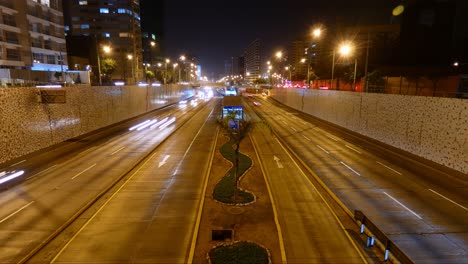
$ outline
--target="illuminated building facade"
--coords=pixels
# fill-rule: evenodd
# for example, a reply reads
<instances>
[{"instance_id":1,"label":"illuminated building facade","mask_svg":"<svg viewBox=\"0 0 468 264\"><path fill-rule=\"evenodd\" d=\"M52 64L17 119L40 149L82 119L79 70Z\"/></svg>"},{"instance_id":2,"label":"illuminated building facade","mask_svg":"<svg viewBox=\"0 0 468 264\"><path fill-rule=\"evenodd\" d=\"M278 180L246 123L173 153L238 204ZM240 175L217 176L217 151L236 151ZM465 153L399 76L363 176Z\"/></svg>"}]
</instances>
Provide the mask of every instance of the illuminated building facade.
<instances>
[{"instance_id":1,"label":"illuminated building facade","mask_svg":"<svg viewBox=\"0 0 468 264\"><path fill-rule=\"evenodd\" d=\"M64 30L63 16L62 9L61 0L0 0L0 68L33 70L36 71L64 71L68 69Z\"/></svg>"}]
</instances>

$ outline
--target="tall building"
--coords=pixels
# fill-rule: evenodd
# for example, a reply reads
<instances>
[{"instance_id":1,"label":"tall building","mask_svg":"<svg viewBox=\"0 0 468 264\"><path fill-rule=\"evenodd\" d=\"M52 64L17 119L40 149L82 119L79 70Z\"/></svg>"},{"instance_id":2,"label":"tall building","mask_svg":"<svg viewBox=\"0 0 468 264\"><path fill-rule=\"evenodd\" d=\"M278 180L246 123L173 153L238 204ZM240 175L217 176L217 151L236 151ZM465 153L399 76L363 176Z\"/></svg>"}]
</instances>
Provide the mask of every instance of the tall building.
<instances>
[{"instance_id":1,"label":"tall building","mask_svg":"<svg viewBox=\"0 0 468 264\"><path fill-rule=\"evenodd\" d=\"M94 72L95 69L97 73L97 64L107 58L111 58L116 61L117 68L110 78L115 79L122 79L130 83L132 83L143 79L143 65L142 44L139 0L127 1L129 0L63 0L66 16L65 23L67 36L88 36L95 41L95 49L99 55L100 60L91 59L98 62L92 64ZM103 46L109 46L111 51L107 53L103 50Z\"/></svg>"},{"instance_id":2,"label":"tall building","mask_svg":"<svg viewBox=\"0 0 468 264\"><path fill-rule=\"evenodd\" d=\"M0 68L23 69L50 71L64 71L68 69L64 30L62 7L60 0L0 0Z\"/></svg>"},{"instance_id":3,"label":"tall building","mask_svg":"<svg viewBox=\"0 0 468 264\"><path fill-rule=\"evenodd\" d=\"M245 68L245 79L252 82L257 79L258 79L261 74L261 41L260 39L256 39L252 42L251 42L245 50L244 54Z\"/></svg>"},{"instance_id":4,"label":"tall building","mask_svg":"<svg viewBox=\"0 0 468 264\"><path fill-rule=\"evenodd\" d=\"M292 80L302 80L306 79L307 71L307 62L302 62L302 59L307 57L306 52L312 52L312 50L308 51L306 42L301 40L296 40L291 43L288 53L288 61L291 67L292 67L291 72ZM313 57L313 54L309 55Z\"/></svg>"},{"instance_id":5,"label":"tall building","mask_svg":"<svg viewBox=\"0 0 468 264\"><path fill-rule=\"evenodd\" d=\"M164 63L165 59L162 55L163 54L162 41L163 34L164 30L164 15L165 1L143 0L140 1L141 23L142 37L143 59L144 64L152 64L153 70L156 63Z\"/></svg>"}]
</instances>

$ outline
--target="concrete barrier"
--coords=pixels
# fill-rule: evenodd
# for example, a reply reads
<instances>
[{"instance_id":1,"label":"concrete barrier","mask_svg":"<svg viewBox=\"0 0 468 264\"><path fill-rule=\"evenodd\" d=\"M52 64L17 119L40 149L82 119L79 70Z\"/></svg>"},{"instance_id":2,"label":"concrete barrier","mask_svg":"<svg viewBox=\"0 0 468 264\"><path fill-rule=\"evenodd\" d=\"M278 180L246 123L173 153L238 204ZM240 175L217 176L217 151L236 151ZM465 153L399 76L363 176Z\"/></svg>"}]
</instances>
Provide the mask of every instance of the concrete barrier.
<instances>
[{"instance_id":1,"label":"concrete barrier","mask_svg":"<svg viewBox=\"0 0 468 264\"><path fill-rule=\"evenodd\" d=\"M34 87L8 88L0 88L0 164L33 152L49 147L67 140L145 113L168 105L194 95L194 91L192 87L178 85L152 86L141 87L137 86L90 86L80 85L62 88L65 92L65 103L44 103L41 99L40 89Z\"/></svg>"},{"instance_id":2,"label":"concrete barrier","mask_svg":"<svg viewBox=\"0 0 468 264\"><path fill-rule=\"evenodd\" d=\"M364 93L337 91L274 88L271 92L271 96L276 100L298 110L371 138L429 160L464 173L468 173L468 148L467 143L468 121L468 100L453 98L446 98L400 95Z\"/></svg>"}]
</instances>

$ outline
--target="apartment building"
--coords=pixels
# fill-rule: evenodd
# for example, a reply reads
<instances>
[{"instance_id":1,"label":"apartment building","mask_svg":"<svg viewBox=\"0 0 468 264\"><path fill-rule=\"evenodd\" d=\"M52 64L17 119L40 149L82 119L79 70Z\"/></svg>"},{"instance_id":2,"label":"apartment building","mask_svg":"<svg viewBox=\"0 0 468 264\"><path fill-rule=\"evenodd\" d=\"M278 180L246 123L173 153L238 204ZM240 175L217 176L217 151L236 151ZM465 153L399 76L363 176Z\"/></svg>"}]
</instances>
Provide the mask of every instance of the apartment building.
<instances>
[{"instance_id":1,"label":"apartment building","mask_svg":"<svg viewBox=\"0 0 468 264\"><path fill-rule=\"evenodd\" d=\"M107 58L112 58L117 63L117 69L112 75L112 79L123 79L128 83L132 83L144 79L143 74L143 69L142 38L140 16L140 1L136 0L131 1L125 0L64 0L65 24L66 35L73 37L89 37L96 42L95 48L101 61ZM97 67L97 61L90 57L90 61L96 61L93 65L93 72ZM108 52L103 51L103 47L109 47Z\"/></svg>"},{"instance_id":2,"label":"apartment building","mask_svg":"<svg viewBox=\"0 0 468 264\"><path fill-rule=\"evenodd\" d=\"M35 71L66 71L68 68L61 0L0 0L0 68L32 70Z\"/></svg>"},{"instance_id":3,"label":"apartment building","mask_svg":"<svg viewBox=\"0 0 468 264\"><path fill-rule=\"evenodd\" d=\"M252 42L251 42L245 50L244 54L245 72L245 79L252 82L257 79L258 79L261 74L261 41L260 39L256 39Z\"/></svg>"}]
</instances>

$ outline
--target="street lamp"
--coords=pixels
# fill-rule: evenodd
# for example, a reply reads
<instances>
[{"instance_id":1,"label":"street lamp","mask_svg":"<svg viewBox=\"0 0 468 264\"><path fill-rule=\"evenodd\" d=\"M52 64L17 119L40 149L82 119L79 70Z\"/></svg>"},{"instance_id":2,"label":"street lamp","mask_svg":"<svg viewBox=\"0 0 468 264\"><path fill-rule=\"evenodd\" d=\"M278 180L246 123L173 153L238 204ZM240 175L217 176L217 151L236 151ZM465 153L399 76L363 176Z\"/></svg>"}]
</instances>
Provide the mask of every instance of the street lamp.
<instances>
[{"instance_id":1,"label":"street lamp","mask_svg":"<svg viewBox=\"0 0 468 264\"><path fill-rule=\"evenodd\" d=\"M179 59L180 59L181 62L182 60L182 65L184 65L186 58L184 55L181 55ZM181 79L181 67L179 67L179 76L178 80L180 83Z\"/></svg>"},{"instance_id":2,"label":"street lamp","mask_svg":"<svg viewBox=\"0 0 468 264\"><path fill-rule=\"evenodd\" d=\"M173 76L177 76L175 74L175 69L178 67L178 63L174 63L173 66ZM180 80L180 66L179 68L179 79L176 81L179 82Z\"/></svg>"},{"instance_id":3,"label":"street lamp","mask_svg":"<svg viewBox=\"0 0 468 264\"><path fill-rule=\"evenodd\" d=\"M286 66L285 69L287 71L289 71L289 80L292 81L291 76L291 66L289 65L290 66Z\"/></svg>"},{"instance_id":4,"label":"street lamp","mask_svg":"<svg viewBox=\"0 0 468 264\"><path fill-rule=\"evenodd\" d=\"M98 75L99 85L102 85L101 68L100 58L100 54L97 43L96 41L97 60L98 66ZM111 52L111 47L107 45L106 44L103 48L104 53L108 53L107 54Z\"/></svg>"},{"instance_id":5,"label":"street lamp","mask_svg":"<svg viewBox=\"0 0 468 264\"><path fill-rule=\"evenodd\" d=\"M352 45L348 43L342 43L338 48L338 52L343 56L348 56L352 53L353 49ZM332 73L331 86L331 90L333 87L334 76L335 58L335 49L333 50L332 65ZM355 88L356 77L357 65L357 58L355 58L354 68L353 85L353 91Z\"/></svg>"},{"instance_id":6,"label":"street lamp","mask_svg":"<svg viewBox=\"0 0 468 264\"><path fill-rule=\"evenodd\" d=\"M275 55L278 59L281 59L283 55L282 51L277 51Z\"/></svg>"},{"instance_id":7,"label":"street lamp","mask_svg":"<svg viewBox=\"0 0 468 264\"><path fill-rule=\"evenodd\" d=\"M133 83L134 73L134 69L132 59L133 61L133 55L129 54L128 53L127 58L130 62L131 66L131 77Z\"/></svg>"},{"instance_id":8,"label":"street lamp","mask_svg":"<svg viewBox=\"0 0 468 264\"><path fill-rule=\"evenodd\" d=\"M313 30L312 33L313 37L317 38L321 36L322 30L319 28L317 28Z\"/></svg>"},{"instance_id":9,"label":"street lamp","mask_svg":"<svg viewBox=\"0 0 468 264\"><path fill-rule=\"evenodd\" d=\"M167 74L167 64L170 63L170 59L166 58L165 61L165 66L164 79L163 77L164 81L164 84L166 84Z\"/></svg>"}]
</instances>

